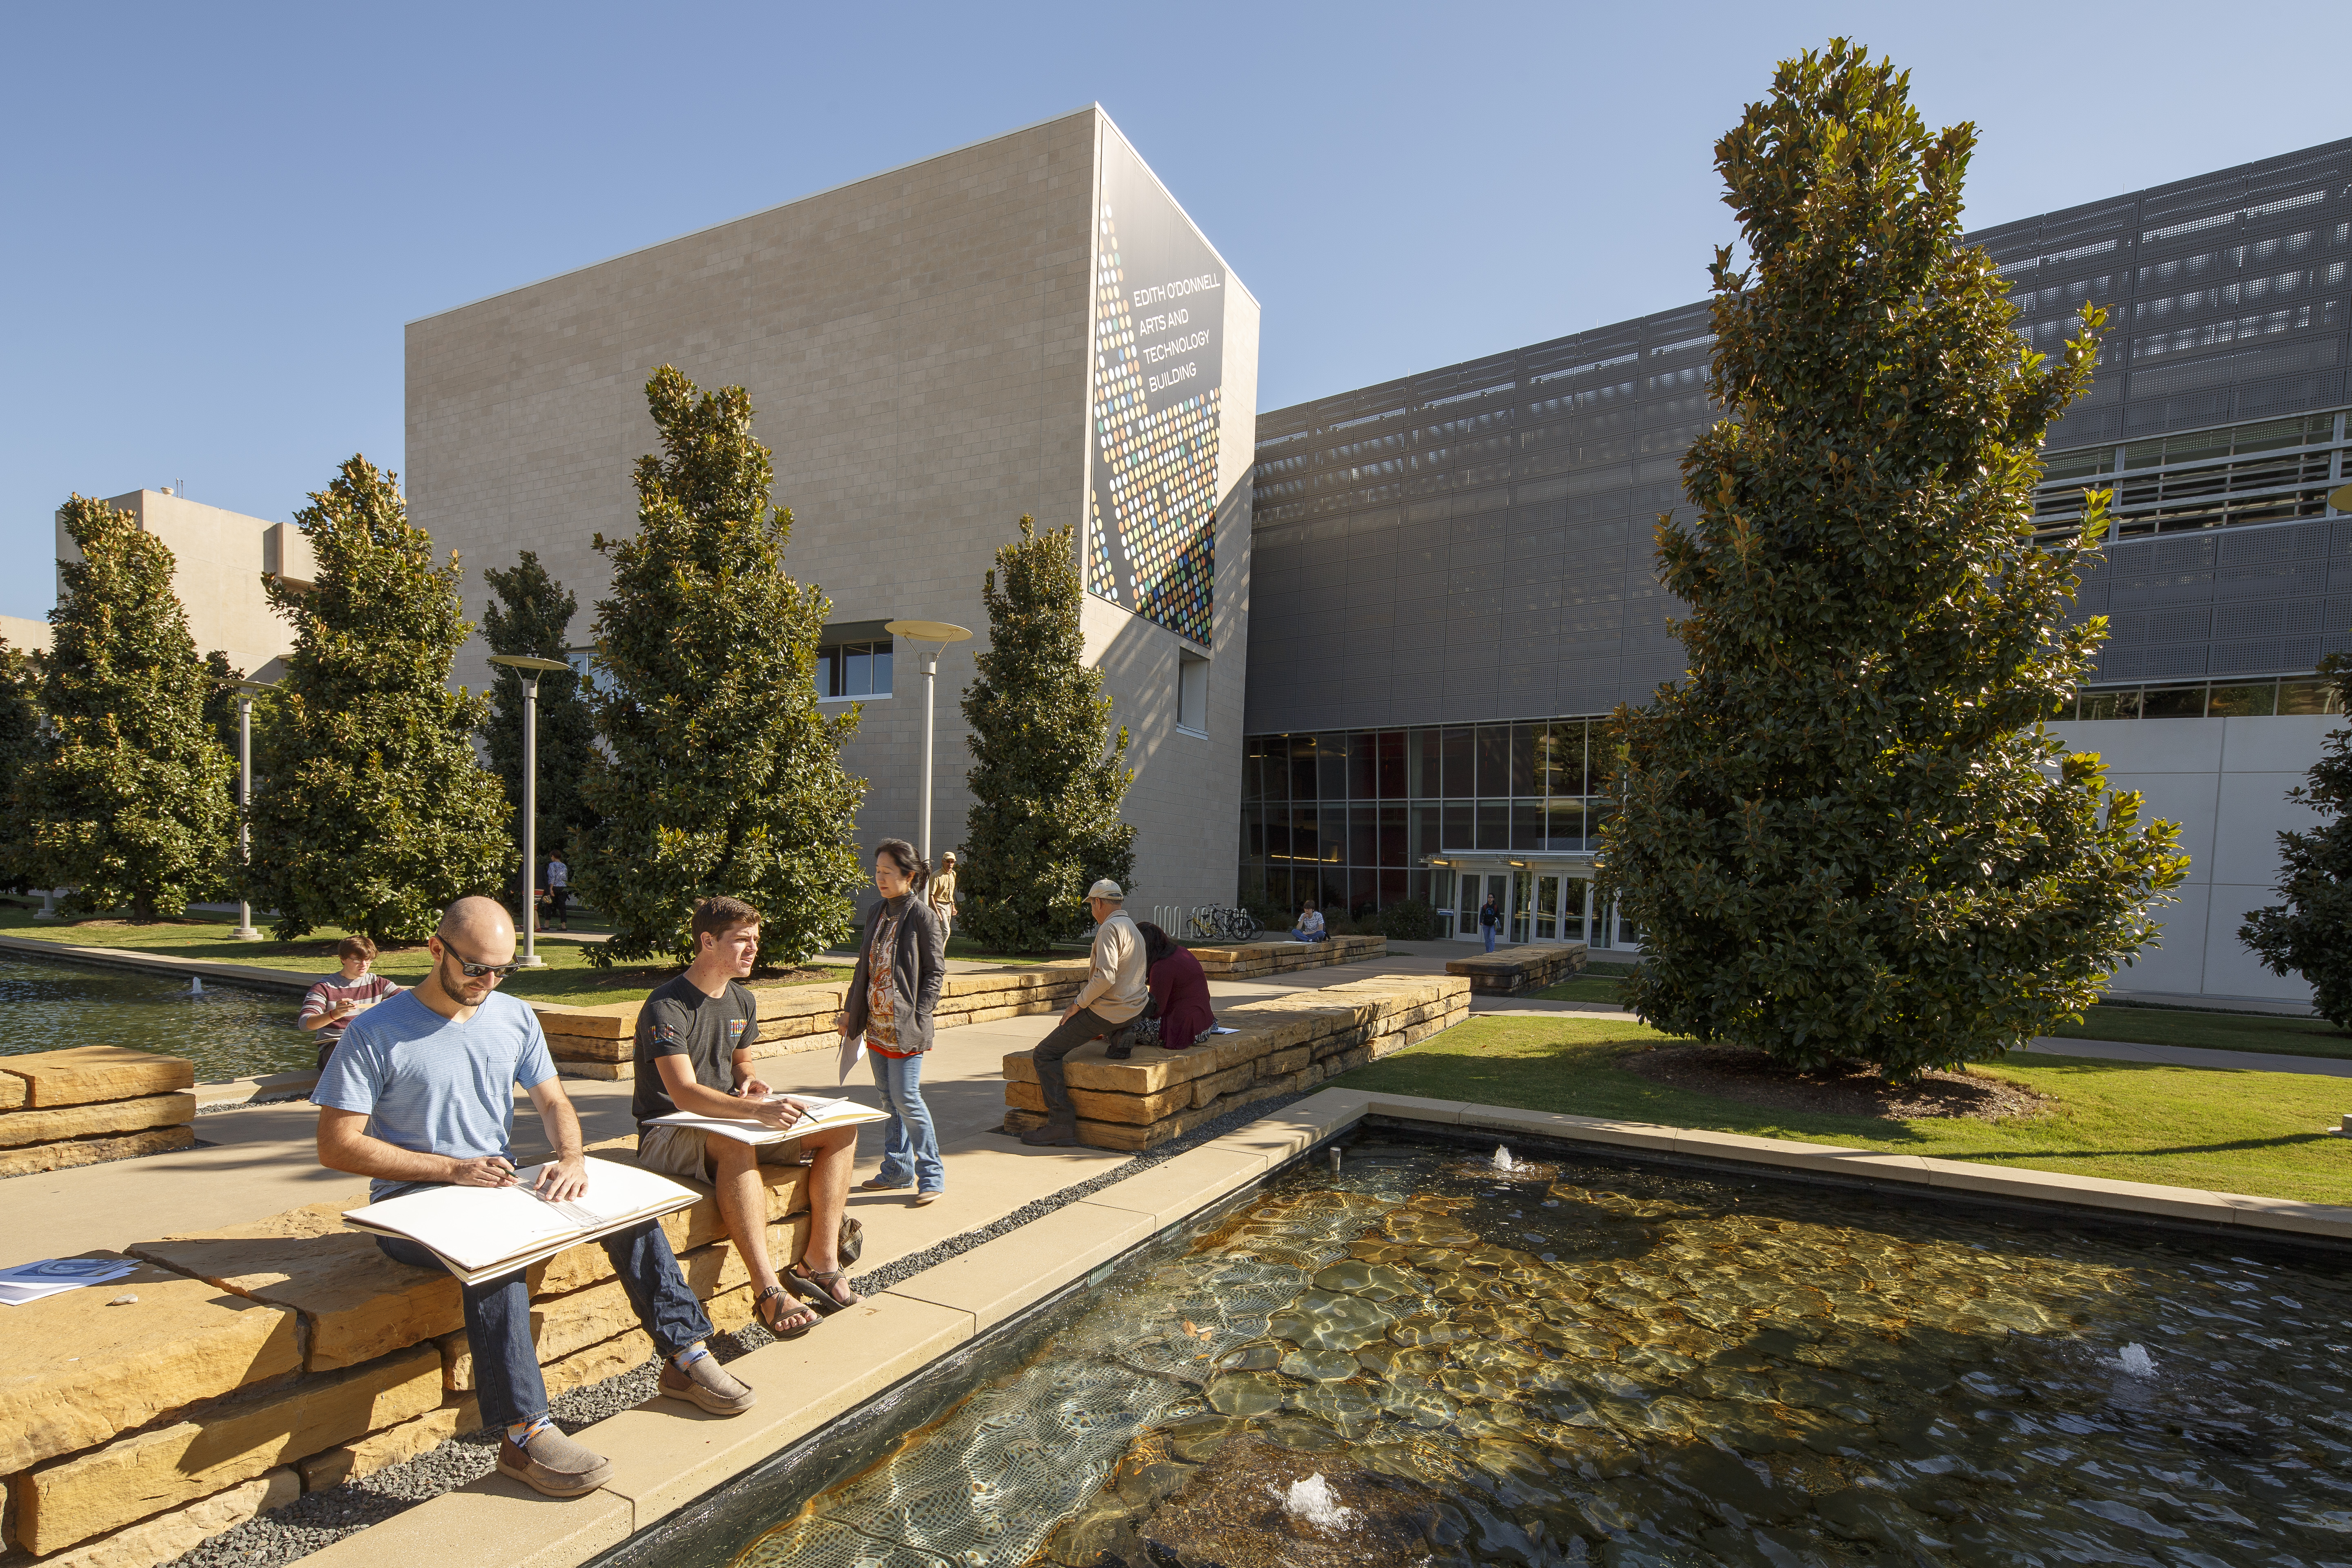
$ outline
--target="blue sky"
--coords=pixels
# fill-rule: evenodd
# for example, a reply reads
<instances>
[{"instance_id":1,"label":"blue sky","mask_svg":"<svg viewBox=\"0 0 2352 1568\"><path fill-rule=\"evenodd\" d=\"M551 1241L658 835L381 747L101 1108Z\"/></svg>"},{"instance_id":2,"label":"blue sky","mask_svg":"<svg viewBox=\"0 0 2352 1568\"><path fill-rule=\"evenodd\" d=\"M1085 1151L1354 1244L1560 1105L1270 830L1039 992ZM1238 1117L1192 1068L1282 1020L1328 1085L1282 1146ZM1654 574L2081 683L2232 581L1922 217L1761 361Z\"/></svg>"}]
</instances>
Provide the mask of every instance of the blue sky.
<instances>
[{"instance_id":1,"label":"blue sky","mask_svg":"<svg viewBox=\"0 0 2352 1568\"><path fill-rule=\"evenodd\" d=\"M183 481L196 500L284 519L353 450L401 468L404 321L1100 100L1263 303L1262 404L1275 407L1699 299L1711 246L1731 237L1709 152L1783 56L1844 32L1906 64L1931 122L1977 121L1969 222L1996 223L2326 141L2352 127L2352 12L2306 5L2243 30L2208 3L1985 7L1827 5L491 5L16 6L0 69L5 315L0 337L0 614L41 616L52 603L52 511L72 491L102 495Z\"/></svg>"}]
</instances>

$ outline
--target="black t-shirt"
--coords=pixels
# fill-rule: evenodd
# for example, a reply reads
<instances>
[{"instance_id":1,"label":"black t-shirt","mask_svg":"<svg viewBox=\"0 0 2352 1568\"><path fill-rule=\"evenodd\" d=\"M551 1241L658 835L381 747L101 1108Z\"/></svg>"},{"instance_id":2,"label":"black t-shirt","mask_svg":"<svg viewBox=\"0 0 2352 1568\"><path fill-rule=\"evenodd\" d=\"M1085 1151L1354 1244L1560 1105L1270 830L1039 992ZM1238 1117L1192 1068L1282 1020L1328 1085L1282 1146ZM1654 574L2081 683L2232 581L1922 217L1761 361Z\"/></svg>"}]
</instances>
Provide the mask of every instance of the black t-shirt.
<instances>
[{"instance_id":1,"label":"black t-shirt","mask_svg":"<svg viewBox=\"0 0 2352 1568\"><path fill-rule=\"evenodd\" d=\"M656 1058L666 1056L686 1056L697 1083L730 1093L734 1087L733 1053L758 1039L756 1002L751 990L730 980L722 997L709 997L684 973L654 989L639 1013L635 1032L633 1114L639 1122L679 1110L663 1083Z\"/></svg>"}]
</instances>

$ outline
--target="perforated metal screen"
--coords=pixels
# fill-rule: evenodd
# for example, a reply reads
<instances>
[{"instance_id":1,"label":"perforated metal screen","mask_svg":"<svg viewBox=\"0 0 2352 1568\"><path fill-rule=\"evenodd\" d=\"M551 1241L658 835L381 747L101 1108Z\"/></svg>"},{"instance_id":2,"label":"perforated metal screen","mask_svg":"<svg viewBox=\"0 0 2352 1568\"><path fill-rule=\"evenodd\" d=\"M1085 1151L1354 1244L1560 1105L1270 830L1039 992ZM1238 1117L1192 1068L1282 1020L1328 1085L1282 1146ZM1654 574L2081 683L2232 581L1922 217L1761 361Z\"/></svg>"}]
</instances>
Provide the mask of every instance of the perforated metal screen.
<instances>
[{"instance_id":1,"label":"perforated metal screen","mask_svg":"<svg viewBox=\"0 0 2352 1568\"><path fill-rule=\"evenodd\" d=\"M1652 563L1652 518L1681 502L1675 463L1706 423L1707 310L1704 302L1259 416L1255 484L1254 576L1246 727L1255 733L1592 713L1640 698L1682 668ZM2052 431L2049 448L2132 455L2156 437L2333 410L2346 405L2352 240L2352 139L1979 232L2021 309L2019 331L2039 348L2054 349L2084 299L2108 306L2111 321L2095 391ZM2305 669L2352 624L2352 525L2311 499L2345 479L2340 422L2326 444L2305 441L2285 478L2209 455L2137 462L2084 482L2147 485L2149 537L2120 542L2084 594L2084 612L2117 616L2102 678L2123 679ZM2201 470L2235 464L2248 472L2219 506L2193 498ZM2194 607L2206 618L2147 619L2138 612Z\"/></svg>"}]
</instances>

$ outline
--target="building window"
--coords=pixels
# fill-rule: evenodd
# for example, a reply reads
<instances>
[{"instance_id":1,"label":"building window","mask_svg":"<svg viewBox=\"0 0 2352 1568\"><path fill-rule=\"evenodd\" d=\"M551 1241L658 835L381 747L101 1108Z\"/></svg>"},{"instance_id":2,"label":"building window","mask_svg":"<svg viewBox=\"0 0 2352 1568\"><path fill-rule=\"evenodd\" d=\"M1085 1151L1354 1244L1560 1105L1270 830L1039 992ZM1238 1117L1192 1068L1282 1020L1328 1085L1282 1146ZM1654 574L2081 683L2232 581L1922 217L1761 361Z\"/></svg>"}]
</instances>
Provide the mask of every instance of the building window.
<instances>
[{"instance_id":1,"label":"building window","mask_svg":"<svg viewBox=\"0 0 2352 1568\"><path fill-rule=\"evenodd\" d=\"M1177 690L1176 725L1179 730L1203 737L1207 736L1207 713L1209 659L1180 649Z\"/></svg>"},{"instance_id":2,"label":"building window","mask_svg":"<svg viewBox=\"0 0 2352 1568\"><path fill-rule=\"evenodd\" d=\"M818 647L814 680L820 700L855 700L891 696L892 642L825 644Z\"/></svg>"}]
</instances>

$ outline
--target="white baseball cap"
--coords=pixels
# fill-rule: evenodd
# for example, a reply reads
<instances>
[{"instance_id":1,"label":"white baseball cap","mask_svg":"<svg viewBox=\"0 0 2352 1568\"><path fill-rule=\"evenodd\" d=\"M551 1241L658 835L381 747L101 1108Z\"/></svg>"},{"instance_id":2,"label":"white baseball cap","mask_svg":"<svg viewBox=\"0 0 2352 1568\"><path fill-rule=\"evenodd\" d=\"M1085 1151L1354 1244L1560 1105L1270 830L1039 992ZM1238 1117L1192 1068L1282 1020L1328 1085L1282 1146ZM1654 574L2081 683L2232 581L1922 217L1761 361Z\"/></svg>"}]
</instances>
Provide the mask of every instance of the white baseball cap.
<instances>
[{"instance_id":1,"label":"white baseball cap","mask_svg":"<svg viewBox=\"0 0 2352 1568\"><path fill-rule=\"evenodd\" d=\"M1098 899L1115 902L1123 901L1125 895L1118 884L1108 879L1098 880L1089 888L1087 897L1090 900Z\"/></svg>"}]
</instances>

